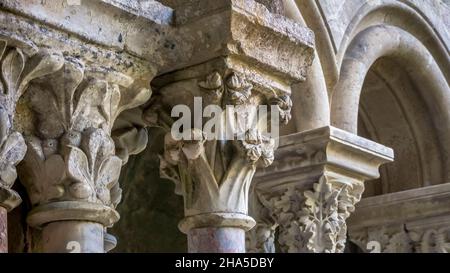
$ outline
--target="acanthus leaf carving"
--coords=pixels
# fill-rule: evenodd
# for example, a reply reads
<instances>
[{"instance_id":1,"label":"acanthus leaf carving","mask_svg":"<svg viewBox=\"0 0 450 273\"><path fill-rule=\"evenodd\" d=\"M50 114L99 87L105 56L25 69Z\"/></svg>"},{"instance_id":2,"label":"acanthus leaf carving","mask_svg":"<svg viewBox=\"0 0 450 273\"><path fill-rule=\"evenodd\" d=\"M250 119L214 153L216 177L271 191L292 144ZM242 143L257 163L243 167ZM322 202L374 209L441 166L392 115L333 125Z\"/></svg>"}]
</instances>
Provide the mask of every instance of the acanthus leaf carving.
<instances>
[{"instance_id":1,"label":"acanthus leaf carving","mask_svg":"<svg viewBox=\"0 0 450 273\"><path fill-rule=\"evenodd\" d=\"M362 185L342 183L326 175L322 175L317 183L313 183L312 190L290 187L279 193L263 193L262 198L264 205L272 210L271 214L277 224L279 224L280 229L278 241L283 252L306 252L327 253L344 252L347 233L346 219L354 209L355 204L360 200L362 191Z\"/></svg>"},{"instance_id":2,"label":"acanthus leaf carving","mask_svg":"<svg viewBox=\"0 0 450 273\"><path fill-rule=\"evenodd\" d=\"M117 196L111 196L111 190L118 182L122 161L114 155L114 147L111 139L101 129L92 129L86 133L80 148L69 145L68 159L66 160L68 175L74 182L69 185L69 190L74 197L91 202L99 200L106 205L110 204L114 207L117 205L110 200L117 200Z\"/></svg>"},{"instance_id":3,"label":"acanthus leaf carving","mask_svg":"<svg viewBox=\"0 0 450 273\"><path fill-rule=\"evenodd\" d=\"M135 83L127 88L127 92L122 92L121 101L112 130L111 135L114 141L116 148L116 155L122 159L123 164L126 164L130 155L135 155L140 153L147 147L148 139L147 124L143 117L143 108L139 106L145 104L150 98L152 94L150 89L143 87L143 85L149 83L144 82L140 83Z\"/></svg>"},{"instance_id":4,"label":"acanthus leaf carving","mask_svg":"<svg viewBox=\"0 0 450 273\"><path fill-rule=\"evenodd\" d=\"M415 252L422 253L450 253L450 229L446 226L431 227L421 230L416 230L409 233L411 241L415 243Z\"/></svg>"},{"instance_id":5,"label":"acanthus leaf carving","mask_svg":"<svg viewBox=\"0 0 450 273\"><path fill-rule=\"evenodd\" d=\"M17 176L17 174L15 166L22 160L26 150L25 142L21 134L17 132L13 132L10 134L5 136L0 143L0 179L4 184L5 187L10 188L13 184Z\"/></svg>"},{"instance_id":6,"label":"acanthus leaf carving","mask_svg":"<svg viewBox=\"0 0 450 273\"><path fill-rule=\"evenodd\" d=\"M54 200L60 198L64 195L65 191L64 185L61 182L64 176L64 161L60 154L56 154L56 143L54 140L42 141L38 138L34 136L28 136L27 141L28 151L24 159L27 164L22 164L20 167L23 172L28 175L21 177L23 184L27 187L29 187L28 193L32 203L43 203L47 200Z\"/></svg>"},{"instance_id":7,"label":"acanthus leaf carving","mask_svg":"<svg viewBox=\"0 0 450 273\"><path fill-rule=\"evenodd\" d=\"M35 206L58 201L81 201L105 205L114 209L121 200L121 190L118 184L121 166L125 163L118 155L126 161L130 153L143 150L147 142L146 128L135 128L133 124L122 120L115 127L115 122L123 112L139 106L149 99L151 92L139 84L134 84L130 77L112 70L86 67L82 62L75 58L65 57L62 67L49 75L32 81L28 91L31 107L37 118L36 135L29 138L28 145L30 152L22 166L27 189ZM48 174L54 169L54 165L61 169L61 175L56 178ZM128 142L136 139L140 141L134 148L127 147ZM116 156L115 141L121 145L120 153ZM139 130L137 139L135 131ZM34 161L38 159L38 167ZM49 99L42 100L43 96ZM50 194L52 191L59 194ZM57 163L54 158L59 158ZM41 169L36 171L36 166Z\"/></svg>"},{"instance_id":8,"label":"acanthus leaf carving","mask_svg":"<svg viewBox=\"0 0 450 273\"><path fill-rule=\"evenodd\" d=\"M259 190L253 185L250 191L249 204L249 214L255 219L256 223L255 227L246 233L246 251L250 253L275 253L275 237L276 229L278 225L275 221L271 214L270 209L263 204L266 201Z\"/></svg>"},{"instance_id":9,"label":"acanthus leaf carving","mask_svg":"<svg viewBox=\"0 0 450 273\"><path fill-rule=\"evenodd\" d=\"M29 82L34 79L51 73L60 67L61 63L60 56L52 54L46 50L42 50L36 53L35 46L28 42L20 40L14 41L9 38L1 38L0 43L1 76L2 82L0 85L0 186L0 190L9 194L4 194L0 201L10 209L17 205L20 201L20 197L10 189L17 177L16 165L24 158L27 148L24 140L21 134L13 130L13 122L16 110L16 106L19 99L23 94L28 86ZM24 48L27 54L22 51L21 47ZM30 56L28 54L35 54Z\"/></svg>"},{"instance_id":10,"label":"acanthus leaf carving","mask_svg":"<svg viewBox=\"0 0 450 273\"><path fill-rule=\"evenodd\" d=\"M323 175L318 183L314 184L314 191L306 191L304 194L306 199L304 208L299 219L299 227L301 231L311 235L311 238L307 241L306 248L317 252L327 252L332 253L337 251L342 252L345 245L345 236L346 232L345 215L340 214L340 208L343 208L343 213L346 214L347 199L343 193L343 198L339 199L340 194L344 192L346 187L339 189L334 189Z\"/></svg>"}]
</instances>

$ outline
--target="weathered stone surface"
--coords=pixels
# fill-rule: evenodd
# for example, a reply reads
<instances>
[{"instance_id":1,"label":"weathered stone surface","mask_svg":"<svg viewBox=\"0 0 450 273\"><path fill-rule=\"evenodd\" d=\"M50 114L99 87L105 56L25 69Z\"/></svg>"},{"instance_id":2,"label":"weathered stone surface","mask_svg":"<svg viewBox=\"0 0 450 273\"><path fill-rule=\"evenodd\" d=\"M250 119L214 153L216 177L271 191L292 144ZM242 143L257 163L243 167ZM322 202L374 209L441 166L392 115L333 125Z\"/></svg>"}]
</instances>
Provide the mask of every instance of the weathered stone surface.
<instances>
[{"instance_id":1,"label":"weathered stone surface","mask_svg":"<svg viewBox=\"0 0 450 273\"><path fill-rule=\"evenodd\" d=\"M26 146L22 135L14 130L13 123L16 111L16 106L20 97L22 96L30 81L35 78L44 75L52 70L51 66L42 65L36 58L28 59L37 50L30 41L13 36L11 33L3 32L0 41L2 85L0 87L0 182L0 206L10 210L17 206L21 201L17 193L10 189L17 177L16 165L25 157Z\"/></svg>"},{"instance_id":2,"label":"weathered stone surface","mask_svg":"<svg viewBox=\"0 0 450 273\"><path fill-rule=\"evenodd\" d=\"M114 208L120 200L120 189L117 183L122 162L115 154L114 143L110 135L117 117L125 110L136 107L149 99L151 93L148 89L132 86L133 80L125 75L112 71L103 71L91 70L82 63L75 59L62 57L56 53L43 53L49 56L55 64L56 71L48 76L35 81L29 88L28 96L30 105L37 118L36 131L34 135L27 137L28 152L22 165L22 180L28 189L31 200L34 205L43 205L57 201L80 201L97 203ZM43 101L41 97L49 97L50 99Z\"/></svg>"},{"instance_id":3,"label":"weathered stone surface","mask_svg":"<svg viewBox=\"0 0 450 273\"><path fill-rule=\"evenodd\" d=\"M284 9L283 5L282 0L256 0L256 2L258 2L264 5L271 12L277 14L282 14L284 13ZM186 0L160 0L159 2L163 3L163 4L173 8L176 10L186 2Z\"/></svg>"},{"instance_id":4,"label":"weathered stone surface","mask_svg":"<svg viewBox=\"0 0 450 273\"><path fill-rule=\"evenodd\" d=\"M248 252L289 251L326 252L357 251L368 252L449 252L447 184L450 180L449 44L450 10L447 1L397 0L366 1L296 0L79 0L0 0L0 211L9 211L8 220L10 251L59 252L78 251L71 239L80 241L79 251L102 252L111 250L117 242L111 234L119 235L117 251L186 251L186 240L176 228L183 211L181 199L172 195L173 185L157 177L158 153L163 154L160 173L176 183L175 191L185 196L184 211L187 218L178 226L188 235L190 251L243 252L243 231L257 223L247 238ZM206 103L244 105L272 105L279 108L282 122L293 121L281 129L288 148L281 148L274 157L269 140L257 137L255 141L228 141L222 146L205 139L191 142L175 141L168 136L156 149L136 158L155 137L145 128L157 124L170 129L168 114L175 104L186 104L192 109L193 96L201 96ZM126 186L124 207L116 207L120 199L119 176L121 166L129 161L133 164L121 180ZM355 136L356 134L395 149L396 162L376 169L380 161L389 160L389 150ZM353 134L332 129L328 134L316 129L332 124ZM256 184L250 185L257 164L272 164L256 174ZM22 191L15 182L18 173L29 194ZM122 214L123 225L109 228L119 218L116 209ZM347 218L354 211L348 221L351 244L345 241ZM355 206L361 197L363 181L368 180L360 206ZM151 80L156 96L149 102ZM192 126L190 134L203 135ZM259 137L258 130L245 132ZM46 240L56 234L58 240Z\"/></svg>"},{"instance_id":5,"label":"weathered stone surface","mask_svg":"<svg viewBox=\"0 0 450 273\"><path fill-rule=\"evenodd\" d=\"M258 2L266 6L267 9L271 12L275 14L279 14L283 15L285 13L285 9L282 0L256 0L256 2Z\"/></svg>"},{"instance_id":6,"label":"weathered stone surface","mask_svg":"<svg viewBox=\"0 0 450 273\"><path fill-rule=\"evenodd\" d=\"M266 232L278 226L278 242L283 252L305 252L328 253L343 252L345 248L347 229L346 220L355 209L355 205L360 201L364 188L364 181L379 177L378 169L380 165L393 160L393 151L381 145L332 127L326 127L280 138L280 147L275 154L277 159L273 165L257 172L255 179L254 196L260 204L255 211ZM266 245L268 240L273 240L266 236L261 236L258 229L249 233L249 242L255 251L274 250L274 248ZM259 211L264 208L269 209L269 215L261 215Z\"/></svg>"},{"instance_id":7,"label":"weathered stone surface","mask_svg":"<svg viewBox=\"0 0 450 273\"><path fill-rule=\"evenodd\" d=\"M202 128L207 125L205 121L200 121L200 127L195 124L183 129L183 135L193 136L193 140L175 139L169 128L174 121L169 116L172 108L179 104L185 104L192 113L201 109L196 109L196 99L203 98L205 105L213 104L223 111L228 106L237 106L240 115L245 116L244 111L252 106L255 110L258 105L276 105L282 122L287 124L291 117L292 103L290 97L292 84L304 80L307 68L311 65L313 54L313 35L306 29L289 21L285 17L272 15L265 7L252 1L231 0L233 1L189 1L177 8L176 24L181 27L179 35L194 43L193 39L197 34L204 35L202 26L209 20L211 27L211 33L204 36L207 40L195 47L194 59L203 63L160 76L153 81L155 89L155 99L149 104L145 114L145 120L152 120L167 131L164 143L164 153L161 157L161 175L176 182L176 192L184 196L185 219L179 225L180 229L188 235L189 250L196 251L206 249L213 252L232 251L243 251L245 242L242 234L253 227L255 221L247 216L248 198L248 189L257 166L269 166L273 161L273 151L275 147L275 140L261 134L264 125L248 126L252 119L249 115L244 121L239 121L235 128L250 128L240 132L233 132L243 137L238 139L217 139L226 133L225 128L217 128L217 137L209 140ZM213 236L210 229L214 229L213 234L220 235L223 228L227 237L242 239L233 247L225 246L226 241L217 238L216 244L206 245L209 237ZM222 125L231 113L225 111L219 118ZM260 47L254 47L253 43L264 44ZM287 60L287 55L297 56ZM190 233L197 228L199 232Z\"/></svg>"},{"instance_id":8,"label":"weathered stone surface","mask_svg":"<svg viewBox=\"0 0 450 273\"><path fill-rule=\"evenodd\" d=\"M261 74L260 78L265 77L270 77L272 81L278 81L280 86L285 81L303 81L306 77L307 68L306 63L311 63L314 57L314 34L308 29L297 24L281 15L272 14L262 5L253 1L244 0L211 1L201 0L187 2L177 10L176 23L181 26L175 34L181 38L190 50L183 53L188 65L194 65L224 55L228 55L230 65L239 66L239 62L243 61L253 65L258 70L252 73ZM251 66L235 70L245 74L249 73ZM205 24L210 25L208 29L203 28ZM270 50L277 47L276 51Z\"/></svg>"}]
</instances>

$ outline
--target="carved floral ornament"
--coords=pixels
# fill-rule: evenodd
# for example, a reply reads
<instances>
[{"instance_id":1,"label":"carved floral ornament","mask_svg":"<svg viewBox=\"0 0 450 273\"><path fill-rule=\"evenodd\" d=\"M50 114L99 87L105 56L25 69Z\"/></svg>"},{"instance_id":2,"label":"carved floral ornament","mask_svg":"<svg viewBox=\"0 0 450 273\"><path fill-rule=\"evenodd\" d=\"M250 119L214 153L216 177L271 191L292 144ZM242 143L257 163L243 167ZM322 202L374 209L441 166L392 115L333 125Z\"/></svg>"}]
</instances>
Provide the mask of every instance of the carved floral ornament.
<instances>
[{"instance_id":1,"label":"carved floral ornament","mask_svg":"<svg viewBox=\"0 0 450 273\"><path fill-rule=\"evenodd\" d=\"M328 253L343 252L345 247L347 229L346 220L355 208L355 204L360 200L363 189L363 183L350 184L322 175L317 183L313 184L313 190L302 190L292 187L285 189L281 195L260 192L259 197L264 206L270 209L275 223L279 225L279 236L278 241L283 252L307 252Z\"/></svg>"},{"instance_id":2,"label":"carved floral ornament","mask_svg":"<svg viewBox=\"0 0 450 273\"><path fill-rule=\"evenodd\" d=\"M120 189L117 182L123 161L115 155L115 146L111 136L115 121L123 111L137 107L147 101L150 96L150 90L133 83L133 79L125 75L106 68L89 69L79 60L69 57L65 57L58 52L43 48L39 50L31 43L9 34L0 37L1 82L0 89L0 200L3 205L12 210L20 201L20 197L13 191L9 190L17 177L16 166L23 158L21 178L29 193L31 201L35 205L61 200L80 200L99 203L115 207L120 199ZM36 121L33 134L23 138L21 134L13 130L13 122L17 102L24 93L28 100ZM142 128L138 131L131 126L125 127L122 122L121 131L114 134L121 148L138 135L139 144L131 150L121 154L135 153L143 149L146 143L146 134Z\"/></svg>"},{"instance_id":3,"label":"carved floral ornament","mask_svg":"<svg viewBox=\"0 0 450 273\"><path fill-rule=\"evenodd\" d=\"M249 214L255 219L256 223L255 227L251 230L246 233L246 251L250 253L275 253L275 236L277 225L274 220L271 214L271 210L262 204L258 194L255 189L257 185L253 184L249 194Z\"/></svg>"},{"instance_id":4,"label":"carved floral ornament","mask_svg":"<svg viewBox=\"0 0 450 273\"><path fill-rule=\"evenodd\" d=\"M52 62L58 63L58 69L45 77L38 78L31 83L27 93L31 106L36 118L35 134L28 136L26 140L28 151L21 166L21 178L28 191L32 204L39 205L56 201L84 201L103 204L114 208L120 202L121 192L118 182L122 161L115 153L115 146L111 134L114 123L120 113L128 109L136 107L148 100L151 91L144 88L136 88L132 87L133 80L123 74L105 69L88 70L82 62L74 58L61 56L55 53L50 56Z\"/></svg>"},{"instance_id":5,"label":"carved floral ornament","mask_svg":"<svg viewBox=\"0 0 450 273\"><path fill-rule=\"evenodd\" d=\"M255 131L246 133L246 139L234 141L231 149L233 150L231 158L221 160L229 162L228 168L224 167L222 173L214 172L213 167L219 162L211 161L211 157L207 155L206 150L211 148L211 143L206 142L204 138L200 140L177 141L172 138L170 133L166 133L164 154L160 159L160 173L163 178L169 179L175 182L176 187L175 191L177 194L188 195L187 210L191 209L201 211L201 207L207 208L211 210L235 207L237 211L246 212L242 207L246 207L247 200L246 195L241 192L240 188L244 187L248 187L257 164L270 165L274 160L273 149L274 145L273 140L266 139ZM202 135L201 131L193 128L190 132L194 135ZM208 196L199 197L197 191L201 192L205 191L208 192ZM221 204L227 204L224 208ZM220 204L211 204L216 202Z\"/></svg>"},{"instance_id":6,"label":"carved floral ornament","mask_svg":"<svg viewBox=\"0 0 450 273\"><path fill-rule=\"evenodd\" d=\"M200 97L210 105L213 104L224 110L231 105L236 107L236 112L242 119L236 122L238 128L249 128L242 124L250 121L251 115L244 114L244 107L255 106L264 103L272 103L281 109L283 122L287 122L290 118L291 102L289 96L261 99L261 94L255 91L253 85L237 72L230 72L223 77L220 73L214 71L202 79L192 79L176 82L160 89L158 94L146 114L147 120L151 120L166 130L164 154L160 158L160 173L162 177L174 181L176 185L175 193L182 194L185 198L185 209L188 215L210 211L233 211L247 213L247 191L254 173L258 164L264 167L273 163L275 144L274 139L262 134L258 125L235 134L233 139L208 138L202 128L183 126L183 136L190 136L179 140L170 133L173 121L167 112L174 105L166 105L166 101L173 102L168 97L175 93L180 97L180 91L189 87L186 101L192 100L196 97ZM229 124L226 120L229 114L226 109L219 116L218 136L225 135L224 131ZM203 121L203 126L208 123Z\"/></svg>"},{"instance_id":7,"label":"carved floral ornament","mask_svg":"<svg viewBox=\"0 0 450 273\"><path fill-rule=\"evenodd\" d=\"M248 104L252 94L253 85L246 80L243 76L238 73L234 72L231 73L223 80L221 75L217 72L213 72L206 77L205 81L200 81L198 85L207 92L206 96L214 98L210 101L219 104L224 108L227 105L241 105ZM267 99L269 105L276 105L280 116L282 124L286 124L291 120L292 99L287 95L276 95L274 91L272 91L273 93L271 97ZM226 96L223 96L224 90L226 90Z\"/></svg>"},{"instance_id":8,"label":"carved floral ornament","mask_svg":"<svg viewBox=\"0 0 450 273\"><path fill-rule=\"evenodd\" d=\"M3 34L0 35L0 50L1 72L2 81L0 85L0 202L10 210L19 204L21 199L14 191L9 190L13 184L17 177L16 166L23 158L26 152L26 144L21 134L13 130L13 122L15 113L16 105L20 97L22 96L31 80L48 74L58 69L59 65L57 58L45 50L36 53L36 49L34 45L13 35Z\"/></svg>"},{"instance_id":9,"label":"carved floral ornament","mask_svg":"<svg viewBox=\"0 0 450 273\"><path fill-rule=\"evenodd\" d=\"M364 251L372 253L408 253L413 252L414 247L413 242L411 239L411 235L407 230L405 225L394 225L394 227L387 228L386 226L370 227L370 228L349 232L349 240L354 243Z\"/></svg>"},{"instance_id":10,"label":"carved floral ornament","mask_svg":"<svg viewBox=\"0 0 450 273\"><path fill-rule=\"evenodd\" d=\"M373 253L450 253L450 229L445 225L441 225L411 230L408 230L406 223L401 225L391 226L377 226L351 232L350 236L350 240L354 242L363 249Z\"/></svg>"},{"instance_id":11,"label":"carved floral ornament","mask_svg":"<svg viewBox=\"0 0 450 273\"><path fill-rule=\"evenodd\" d=\"M228 105L242 106L257 103L252 98L252 93L253 85L238 73L234 72L229 73L224 79L218 72L214 72L206 76L205 80L198 81L198 86L201 90L198 94L208 102L218 105L223 109ZM250 163L255 163L262 157L265 166L272 164L273 158L273 141L264 135L256 128L252 128L244 132L241 137L236 137L242 140L231 141L234 147L237 151L244 151L245 155ZM181 158L179 155L176 156L177 160L174 160L172 147L176 147L177 153L183 151L187 159L196 159L201 153L201 148L207 141L202 130L197 128L187 130L188 134L193 136L189 139L197 139L196 143L189 140L183 141L175 141L168 132L166 136L166 150L163 165L167 167L167 162L173 165L178 163ZM164 111L160 101L156 99L148 108L149 110L144 114L153 126L160 126L168 130L174 121L168 121L168 115ZM288 96L283 96L279 97L273 97L270 101L282 110L281 116L283 122L287 122L290 118L290 111L292 106L292 102ZM190 147L195 143L197 151L193 153ZM249 121L246 118L244 122ZM195 158L191 156L195 154Z\"/></svg>"}]
</instances>

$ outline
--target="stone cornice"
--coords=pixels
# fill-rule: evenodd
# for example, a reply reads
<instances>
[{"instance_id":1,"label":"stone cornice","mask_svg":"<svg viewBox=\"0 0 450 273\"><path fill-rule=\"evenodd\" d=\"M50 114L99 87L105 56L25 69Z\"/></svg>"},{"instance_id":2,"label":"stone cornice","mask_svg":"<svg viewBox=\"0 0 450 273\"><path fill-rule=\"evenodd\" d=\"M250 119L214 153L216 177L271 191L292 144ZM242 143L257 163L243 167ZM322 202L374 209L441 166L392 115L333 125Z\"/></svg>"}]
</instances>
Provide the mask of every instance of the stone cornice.
<instances>
[{"instance_id":1,"label":"stone cornice","mask_svg":"<svg viewBox=\"0 0 450 273\"><path fill-rule=\"evenodd\" d=\"M122 12L132 14L138 17L142 17L146 19L150 22L154 22L158 24L165 25L169 25L173 23L174 17L174 11L170 8L166 6L155 0L141 1L117 0L99 0L107 5L115 7Z\"/></svg>"},{"instance_id":2,"label":"stone cornice","mask_svg":"<svg viewBox=\"0 0 450 273\"><path fill-rule=\"evenodd\" d=\"M80 1L81 5L67 5L67 0L48 1L43 4L39 1L0 1L0 19L4 31L19 33L39 45L45 45L69 54L82 56L87 61L100 64L114 61L115 68L126 74L143 74L147 72L161 74L201 63L208 60L226 55L233 59L236 64L242 61L253 64L254 68L281 81L287 78L291 81L301 81L305 79L306 68L303 64L312 62L314 46L314 35L311 31L280 15L271 14L263 5L251 0L203 1L189 1L175 11L156 2L150 2L146 5L156 6L158 12L138 12L139 8L120 0L102 0ZM176 12L177 23L170 25ZM274 47L278 52L276 58L272 55ZM255 42L261 45L255 47Z\"/></svg>"},{"instance_id":3,"label":"stone cornice","mask_svg":"<svg viewBox=\"0 0 450 273\"><path fill-rule=\"evenodd\" d=\"M349 229L354 230L366 227L408 223L428 217L434 217L450 213L450 184L449 183L393 193L377 196L365 198L357 205L357 209L355 213L349 220Z\"/></svg>"},{"instance_id":4,"label":"stone cornice","mask_svg":"<svg viewBox=\"0 0 450 273\"><path fill-rule=\"evenodd\" d=\"M374 142L333 127L328 126L287 136L280 137L280 146L275 153L275 161L272 166L258 171L255 175L255 180L260 181L274 182L275 178L283 177L283 179L288 180L292 177L292 181L296 181L295 176L303 173L305 170L313 168L335 168L352 173L363 180L370 179L376 179L379 175L378 168L381 164L393 161L393 150L389 148Z\"/></svg>"},{"instance_id":5,"label":"stone cornice","mask_svg":"<svg viewBox=\"0 0 450 273\"><path fill-rule=\"evenodd\" d=\"M60 31L79 38L85 41L118 51L124 51L131 55L139 56L157 65L164 63L161 54L155 53L164 49L165 35L173 16L173 10L155 1L151 3L152 8L144 12L138 12L138 7L131 5L133 1L111 0L80 0L80 5L69 5L67 0L38 1L2 0L0 7L18 15L23 16L35 23L41 24L47 28Z\"/></svg>"},{"instance_id":6,"label":"stone cornice","mask_svg":"<svg viewBox=\"0 0 450 273\"><path fill-rule=\"evenodd\" d=\"M253 65L262 72L275 77L283 78L289 81L304 81L306 74L306 69L312 62L314 54L314 36L313 32L282 16L270 13L263 5L251 0L201 1L190 1L177 9L177 36L192 48L185 52L186 63L195 64L217 57L224 56ZM203 28L206 24L209 28ZM197 63L192 63L193 59ZM275 47L277 52L274 54Z\"/></svg>"},{"instance_id":7,"label":"stone cornice","mask_svg":"<svg viewBox=\"0 0 450 273\"><path fill-rule=\"evenodd\" d=\"M112 67L118 71L136 79L145 79L150 80L156 73L155 66L142 59L126 52L94 43L88 43L81 38L74 35L73 36L59 29L53 28L43 23L11 13L0 10L0 22L2 22L2 27L0 31L3 36L16 36L22 40L26 40L34 48L39 47L50 48L53 50L61 52L67 56L78 57L84 62L94 67L111 69Z\"/></svg>"}]
</instances>

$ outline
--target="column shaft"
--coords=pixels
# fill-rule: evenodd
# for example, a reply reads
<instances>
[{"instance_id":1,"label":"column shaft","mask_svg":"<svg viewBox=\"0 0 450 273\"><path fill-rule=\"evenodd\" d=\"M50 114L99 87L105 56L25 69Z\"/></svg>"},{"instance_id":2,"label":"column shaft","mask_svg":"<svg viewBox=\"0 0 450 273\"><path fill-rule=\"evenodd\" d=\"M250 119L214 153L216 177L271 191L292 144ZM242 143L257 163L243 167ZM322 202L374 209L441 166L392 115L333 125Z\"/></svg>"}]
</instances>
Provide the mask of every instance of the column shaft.
<instances>
[{"instance_id":1,"label":"column shaft","mask_svg":"<svg viewBox=\"0 0 450 273\"><path fill-rule=\"evenodd\" d=\"M218 228L198 228L190 230L188 234L188 251L191 253L245 253L245 232L242 228L228 227L222 227Z\"/></svg>"},{"instance_id":2,"label":"column shaft","mask_svg":"<svg viewBox=\"0 0 450 273\"><path fill-rule=\"evenodd\" d=\"M47 224L43 227L42 238L42 242L43 252L48 253L103 253L104 249L103 226L98 223L83 221L58 221Z\"/></svg>"}]
</instances>

